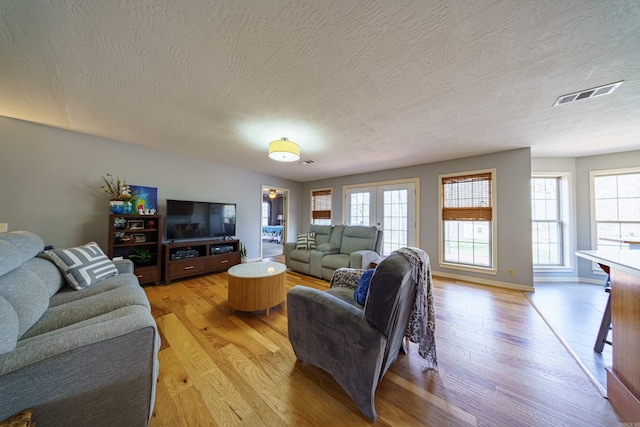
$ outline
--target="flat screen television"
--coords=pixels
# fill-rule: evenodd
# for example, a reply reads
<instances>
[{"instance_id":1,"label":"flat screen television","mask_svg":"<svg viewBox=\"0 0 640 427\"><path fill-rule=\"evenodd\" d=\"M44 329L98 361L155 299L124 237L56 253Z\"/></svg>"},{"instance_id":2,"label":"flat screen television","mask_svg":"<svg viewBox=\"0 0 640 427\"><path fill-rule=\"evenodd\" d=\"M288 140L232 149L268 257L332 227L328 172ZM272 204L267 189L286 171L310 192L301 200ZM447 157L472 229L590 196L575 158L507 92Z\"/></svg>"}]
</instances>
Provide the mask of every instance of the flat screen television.
<instances>
[{"instance_id":1,"label":"flat screen television","mask_svg":"<svg viewBox=\"0 0 640 427\"><path fill-rule=\"evenodd\" d=\"M226 237L235 236L236 230L236 203L223 203L177 200L166 200L166 215L165 220L167 241L222 239Z\"/></svg>"}]
</instances>

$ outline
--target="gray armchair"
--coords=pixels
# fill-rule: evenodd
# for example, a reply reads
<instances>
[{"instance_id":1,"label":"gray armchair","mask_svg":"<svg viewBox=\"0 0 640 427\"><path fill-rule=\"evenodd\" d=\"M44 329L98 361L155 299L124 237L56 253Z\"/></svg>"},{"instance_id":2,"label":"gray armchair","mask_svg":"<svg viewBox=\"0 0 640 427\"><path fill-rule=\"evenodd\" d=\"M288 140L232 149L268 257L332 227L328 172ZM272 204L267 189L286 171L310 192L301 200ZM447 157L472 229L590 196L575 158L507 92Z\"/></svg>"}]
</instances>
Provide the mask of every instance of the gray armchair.
<instances>
[{"instance_id":1,"label":"gray armchair","mask_svg":"<svg viewBox=\"0 0 640 427\"><path fill-rule=\"evenodd\" d=\"M403 254L394 252L378 264L371 280L369 292L364 307L356 302L353 295L359 274L350 269L337 270L336 275L345 270L356 273L351 288L333 281L330 289L325 292L302 286L295 286L288 292L287 301L289 339L298 360L318 367L330 373L356 404L365 417L373 421L377 416L374 404L374 396L377 385L400 352L406 353L404 338L416 296L416 283L412 278L412 265Z\"/></svg>"}]
</instances>

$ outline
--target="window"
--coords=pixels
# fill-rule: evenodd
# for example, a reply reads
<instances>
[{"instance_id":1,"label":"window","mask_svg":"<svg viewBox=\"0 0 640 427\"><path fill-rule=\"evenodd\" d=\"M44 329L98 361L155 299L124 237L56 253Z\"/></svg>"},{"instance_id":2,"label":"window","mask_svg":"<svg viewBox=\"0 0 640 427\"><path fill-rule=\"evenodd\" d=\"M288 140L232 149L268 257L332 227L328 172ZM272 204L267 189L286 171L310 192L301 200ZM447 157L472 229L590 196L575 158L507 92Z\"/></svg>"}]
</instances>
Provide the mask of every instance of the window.
<instances>
[{"instance_id":1,"label":"window","mask_svg":"<svg viewBox=\"0 0 640 427\"><path fill-rule=\"evenodd\" d=\"M370 184L366 186L345 186L345 216L349 225L360 225L367 226L376 225L382 232L382 238L381 251L382 255L387 255L402 247L417 246L417 195L416 188L419 182L417 179Z\"/></svg>"},{"instance_id":2,"label":"window","mask_svg":"<svg viewBox=\"0 0 640 427\"><path fill-rule=\"evenodd\" d=\"M592 220L595 233L593 233L595 242L594 246L598 249L609 248L628 248L628 244L622 241L626 239L640 240L640 170L601 171L591 173L592 183L592 207L593 211Z\"/></svg>"},{"instance_id":3,"label":"window","mask_svg":"<svg viewBox=\"0 0 640 427\"><path fill-rule=\"evenodd\" d=\"M556 271L561 272L570 271L575 249L571 233L572 215L571 211L570 180L571 172L540 172L533 174L531 182L532 254L532 261L535 272L547 272Z\"/></svg>"},{"instance_id":4,"label":"window","mask_svg":"<svg viewBox=\"0 0 640 427\"><path fill-rule=\"evenodd\" d=\"M323 189L321 190L312 190L311 195L311 208L312 224L321 225L331 225L331 189Z\"/></svg>"},{"instance_id":5,"label":"window","mask_svg":"<svg viewBox=\"0 0 640 427\"><path fill-rule=\"evenodd\" d=\"M495 170L490 170L458 175L440 175L440 188L441 194L440 203L442 219L441 224L441 262L445 267L476 268L495 271L494 260L494 236L495 228L493 210L494 178Z\"/></svg>"},{"instance_id":6,"label":"window","mask_svg":"<svg viewBox=\"0 0 640 427\"><path fill-rule=\"evenodd\" d=\"M532 230L532 249L534 266L563 266L563 227L561 203L561 177L550 177L533 177L531 181Z\"/></svg>"},{"instance_id":7,"label":"window","mask_svg":"<svg viewBox=\"0 0 640 427\"><path fill-rule=\"evenodd\" d=\"M386 255L402 247L408 246L408 220L409 192L407 188L402 189L388 190L383 190L383 235L389 237L383 240L382 253Z\"/></svg>"},{"instance_id":8,"label":"window","mask_svg":"<svg viewBox=\"0 0 640 427\"><path fill-rule=\"evenodd\" d=\"M268 202L264 202L262 203L262 207L261 220L262 226L268 226L269 224L270 210L270 203Z\"/></svg>"},{"instance_id":9,"label":"window","mask_svg":"<svg viewBox=\"0 0 640 427\"><path fill-rule=\"evenodd\" d=\"M349 224L351 225L370 226L371 206L371 193L367 191L363 192L354 192L350 194Z\"/></svg>"}]
</instances>

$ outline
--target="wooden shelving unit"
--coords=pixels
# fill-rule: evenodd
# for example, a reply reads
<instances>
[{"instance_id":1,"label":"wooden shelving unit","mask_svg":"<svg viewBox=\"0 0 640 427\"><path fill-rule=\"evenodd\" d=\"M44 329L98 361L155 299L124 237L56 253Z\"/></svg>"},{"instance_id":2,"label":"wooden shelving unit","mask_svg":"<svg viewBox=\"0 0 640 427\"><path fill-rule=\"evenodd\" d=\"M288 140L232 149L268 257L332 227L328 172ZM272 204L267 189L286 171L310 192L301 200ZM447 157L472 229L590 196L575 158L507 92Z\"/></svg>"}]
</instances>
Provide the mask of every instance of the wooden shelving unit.
<instances>
[{"instance_id":1,"label":"wooden shelving unit","mask_svg":"<svg viewBox=\"0 0 640 427\"><path fill-rule=\"evenodd\" d=\"M109 214L108 253L109 258L120 257L133 260L135 267L135 273L140 283L145 284L152 283L157 285L161 280L163 219L162 215L127 215ZM137 250L148 250L152 256L148 262L142 262L129 257L135 254Z\"/></svg>"}]
</instances>

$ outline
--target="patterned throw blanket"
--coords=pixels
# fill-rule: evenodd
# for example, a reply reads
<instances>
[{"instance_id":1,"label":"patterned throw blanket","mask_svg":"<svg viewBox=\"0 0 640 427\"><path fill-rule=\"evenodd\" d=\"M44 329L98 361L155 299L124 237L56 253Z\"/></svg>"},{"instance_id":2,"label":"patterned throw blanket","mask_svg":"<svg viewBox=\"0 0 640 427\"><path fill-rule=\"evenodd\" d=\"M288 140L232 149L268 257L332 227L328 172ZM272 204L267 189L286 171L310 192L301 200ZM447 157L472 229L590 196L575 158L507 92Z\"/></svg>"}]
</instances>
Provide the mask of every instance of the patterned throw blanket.
<instances>
[{"instance_id":1,"label":"patterned throw blanket","mask_svg":"<svg viewBox=\"0 0 640 427\"><path fill-rule=\"evenodd\" d=\"M416 250L413 248L402 248L397 250L410 262L412 269L412 278L416 283L416 295L413 309L410 317L406 335L410 341L419 345L418 354L426 360L428 364L425 370L433 369L437 369L437 359L435 337L435 313L431 272L428 254L422 250Z\"/></svg>"}]
</instances>

